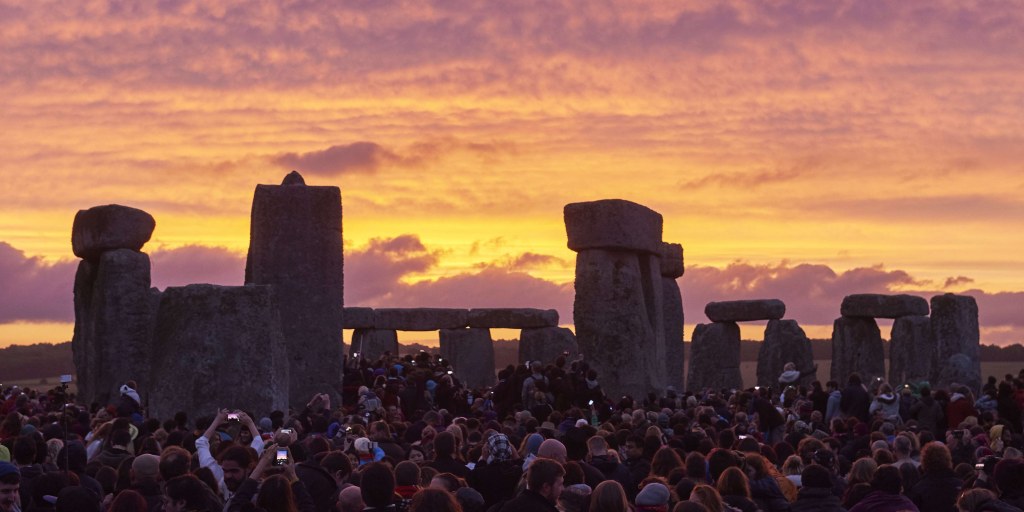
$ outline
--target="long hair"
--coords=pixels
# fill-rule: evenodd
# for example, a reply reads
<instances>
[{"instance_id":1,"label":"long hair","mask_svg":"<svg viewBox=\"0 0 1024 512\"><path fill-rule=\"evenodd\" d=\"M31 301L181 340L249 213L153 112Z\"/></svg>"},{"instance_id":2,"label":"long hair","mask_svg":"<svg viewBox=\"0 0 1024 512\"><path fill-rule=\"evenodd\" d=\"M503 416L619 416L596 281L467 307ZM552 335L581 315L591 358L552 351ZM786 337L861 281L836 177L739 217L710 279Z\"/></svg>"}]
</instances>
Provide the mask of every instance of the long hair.
<instances>
[{"instance_id":1,"label":"long hair","mask_svg":"<svg viewBox=\"0 0 1024 512\"><path fill-rule=\"evenodd\" d=\"M706 507L709 512L723 512L724 507L722 499L718 492L715 488L708 485L697 485L691 493L690 500L698 502Z\"/></svg>"},{"instance_id":2,"label":"long hair","mask_svg":"<svg viewBox=\"0 0 1024 512\"><path fill-rule=\"evenodd\" d=\"M261 485L259 493L257 497L257 504L268 512L297 512L290 483L283 475L274 475L264 480Z\"/></svg>"},{"instance_id":3,"label":"long hair","mask_svg":"<svg viewBox=\"0 0 1024 512\"><path fill-rule=\"evenodd\" d=\"M462 508L452 494L446 491L438 489L427 488L419 491L413 496L409 508L409 512L462 512Z\"/></svg>"},{"instance_id":4,"label":"long hair","mask_svg":"<svg viewBox=\"0 0 1024 512\"><path fill-rule=\"evenodd\" d=\"M592 493L589 512L630 512L630 506L625 491L619 483L613 480L607 480L598 484Z\"/></svg>"},{"instance_id":5,"label":"long hair","mask_svg":"<svg viewBox=\"0 0 1024 512\"><path fill-rule=\"evenodd\" d=\"M722 496L740 496L750 498L751 494L748 478L738 467L730 467L722 473L717 483L717 489Z\"/></svg>"},{"instance_id":6,"label":"long hair","mask_svg":"<svg viewBox=\"0 0 1024 512\"><path fill-rule=\"evenodd\" d=\"M678 454L671 448L666 446L659 449L655 454L652 460L650 475L657 476L667 479L670 473L677 468L684 468L684 465Z\"/></svg>"},{"instance_id":7,"label":"long hair","mask_svg":"<svg viewBox=\"0 0 1024 512\"><path fill-rule=\"evenodd\" d=\"M139 492L132 490L124 490L117 495L107 512L146 512L148 509L147 501Z\"/></svg>"}]
</instances>

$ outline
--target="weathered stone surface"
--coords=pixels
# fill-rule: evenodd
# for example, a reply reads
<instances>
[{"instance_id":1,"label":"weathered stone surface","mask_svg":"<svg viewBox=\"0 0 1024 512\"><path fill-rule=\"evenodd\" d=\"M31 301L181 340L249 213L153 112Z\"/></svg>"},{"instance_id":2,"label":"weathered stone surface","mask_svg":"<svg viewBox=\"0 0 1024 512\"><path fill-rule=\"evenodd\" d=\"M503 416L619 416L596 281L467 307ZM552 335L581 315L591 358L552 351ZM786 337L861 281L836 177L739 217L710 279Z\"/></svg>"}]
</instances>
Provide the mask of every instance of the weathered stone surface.
<instances>
[{"instance_id":1,"label":"weathered stone surface","mask_svg":"<svg viewBox=\"0 0 1024 512\"><path fill-rule=\"evenodd\" d=\"M257 185L252 206L250 247L246 268L246 284L274 285L290 362L290 399L292 405L302 406L316 393L329 393L336 402L340 397L342 367L343 285L342 212L340 190L336 187L289 185Z\"/></svg>"},{"instance_id":2,"label":"weathered stone surface","mask_svg":"<svg viewBox=\"0 0 1024 512\"><path fill-rule=\"evenodd\" d=\"M106 205L91 208L87 210L79 210L75 217L72 230L72 246L74 254L81 258L95 260L105 251L120 249L127 249L138 251L149 241L155 227L155 219L148 213L139 209L118 205Z\"/></svg>"},{"instance_id":3,"label":"weathered stone surface","mask_svg":"<svg viewBox=\"0 0 1024 512\"><path fill-rule=\"evenodd\" d=\"M289 367L286 344L281 330L279 314L272 286L228 287L202 284L167 288L163 294L156 322L156 341L153 362L153 382L158 383L150 392L149 412L152 417L170 418L178 411L190 411L195 414L212 414L219 408L243 409L258 417L267 415L274 410L288 410ZM322 389L328 386L325 378Z\"/></svg>"},{"instance_id":4,"label":"weathered stone surface","mask_svg":"<svg viewBox=\"0 0 1024 512\"><path fill-rule=\"evenodd\" d=\"M662 295L663 327L665 345L666 383L680 392L684 390L684 372L685 368L684 339L684 317L682 297L677 281L674 277L665 277L663 271L661 281L663 291Z\"/></svg>"},{"instance_id":5,"label":"weathered stone surface","mask_svg":"<svg viewBox=\"0 0 1024 512\"><path fill-rule=\"evenodd\" d=\"M305 185L304 179L299 172L293 170L288 175L287 174L280 185Z\"/></svg>"},{"instance_id":6,"label":"weathered stone surface","mask_svg":"<svg viewBox=\"0 0 1024 512\"><path fill-rule=\"evenodd\" d=\"M344 329L370 329L374 328L374 311L372 308L360 307L345 307L343 313Z\"/></svg>"},{"instance_id":7,"label":"weathered stone surface","mask_svg":"<svg viewBox=\"0 0 1024 512\"><path fill-rule=\"evenodd\" d=\"M368 360L372 362L377 360L386 350L393 355L398 355L399 345L397 338L397 332L393 330L371 329L359 328L354 331L351 344L349 350L350 357L357 357Z\"/></svg>"},{"instance_id":8,"label":"weathered stone surface","mask_svg":"<svg viewBox=\"0 0 1024 512\"><path fill-rule=\"evenodd\" d=\"M723 322L721 323L699 324L695 327L690 349L690 360L687 375L687 391L698 392L705 388L722 389L743 389L743 384L739 366L740 362L740 331L736 322Z\"/></svg>"},{"instance_id":9,"label":"weathered stone surface","mask_svg":"<svg viewBox=\"0 0 1024 512\"><path fill-rule=\"evenodd\" d=\"M374 326L378 329L387 329L407 331L431 331L443 329L460 329L468 326L468 310L464 309L429 308L417 308L399 309L382 308L374 310Z\"/></svg>"},{"instance_id":10,"label":"weathered stone surface","mask_svg":"<svg viewBox=\"0 0 1024 512\"><path fill-rule=\"evenodd\" d=\"M475 328L463 329L441 329L439 334L440 350L441 356L450 361L456 376L467 386L474 389L495 384L496 380L493 342L491 338L489 329Z\"/></svg>"},{"instance_id":11,"label":"weathered stone surface","mask_svg":"<svg viewBox=\"0 0 1024 512\"><path fill-rule=\"evenodd\" d=\"M684 275L684 251L681 244L663 243L661 254L661 273L663 277L677 278Z\"/></svg>"},{"instance_id":12,"label":"weathered stone surface","mask_svg":"<svg viewBox=\"0 0 1024 512\"><path fill-rule=\"evenodd\" d=\"M895 386L912 382L916 383L922 381L931 379L933 362L932 357L936 350L935 339L932 332L931 319L926 316L905 316L896 319L892 326L890 344L889 383Z\"/></svg>"},{"instance_id":13,"label":"weathered stone surface","mask_svg":"<svg viewBox=\"0 0 1024 512\"><path fill-rule=\"evenodd\" d=\"M148 255L129 249L105 251L94 264L83 260L76 275L75 292L76 326L72 347L78 378L79 396L85 401L107 404L117 400L120 395L118 388L128 380L135 380L144 399L149 390L153 319L155 312L151 299L150 280L150 263Z\"/></svg>"},{"instance_id":14,"label":"weathered stone surface","mask_svg":"<svg viewBox=\"0 0 1024 512\"><path fill-rule=\"evenodd\" d=\"M568 247L574 251L594 249L641 251L657 255L661 254L663 220L660 214L642 205L621 199L606 199L589 202L572 203L564 206L564 217L568 238Z\"/></svg>"},{"instance_id":15,"label":"weathered stone surface","mask_svg":"<svg viewBox=\"0 0 1024 512\"><path fill-rule=\"evenodd\" d=\"M469 309L468 316L468 323L470 327L490 328L508 328L517 329L547 327L558 327L559 316L557 310L551 309L544 310L540 309L524 308L484 309Z\"/></svg>"},{"instance_id":16,"label":"weathered stone surface","mask_svg":"<svg viewBox=\"0 0 1024 512\"><path fill-rule=\"evenodd\" d=\"M766 299L762 300L744 300L713 302L706 304L705 313L708 318L714 322L733 322L767 320L774 320L781 319L785 313L785 305L781 300L773 299Z\"/></svg>"},{"instance_id":17,"label":"weathered stone surface","mask_svg":"<svg viewBox=\"0 0 1024 512\"><path fill-rule=\"evenodd\" d=\"M832 341L831 379L845 385L850 374L856 371L861 376L862 382L869 384L874 378L885 378L885 358L883 344L877 322L872 318L857 318L841 317L834 321Z\"/></svg>"},{"instance_id":18,"label":"weathered stone surface","mask_svg":"<svg viewBox=\"0 0 1024 512\"><path fill-rule=\"evenodd\" d=\"M841 316L848 317L895 318L907 316L927 316L929 312L928 302L923 298L916 296L903 294L897 295L869 294L855 294L844 297L841 307Z\"/></svg>"},{"instance_id":19,"label":"weathered stone surface","mask_svg":"<svg viewBox=\"0 0 1024 512\"><path fill-rule=\"evenodd\" d=\"M757 385L776 387L780 385L780 377L784 371L784 366L790 362L794 363L797 371L804 372L810 371L814 366L811 344L805 333L795 320L770 320L766 327L763 342L760 347L757 363ZM816 374L810 374L799 380L796 384L808 385L816 379Z\"/></svg>"},{"instance_id":20,"label":"weathered stone surface","mask_svg":"<svg viewBox=\"0 0 1024 512\"><path fill-rule=\"evenodd\" d=\"M980 391L981 378L980 363L980 338L977 303L973 297L950 294L943 294L931 298L931 324L936 343L935 357L933 364L933 378L935 386L947 386L955 382L971 387L976 394ZM953 356L962 353L970 362L969 366L960 361L955 368L948 364Z\"/></svg>"},{"instance_id":21,"label":"weathered stone surface","mask_svg":"<svg viewBox=\"0 0 1024 512\"><path fill-rule=\"evenodd\" d=\"M538 328L526 328L521 331L519 343L519 362L524 363L535 361L540 361L546 364L554 363L557 358L563 356L565 352L568 352L567 360L575 359L579 353L576 337L570 329L558 327L542 327Z\"/></svg>"},{"instance_id":22,"label":"weathered stone surface","mask_svg":"<svg viewBox=\"0 0 1024 512\"><path fill-rule=\"evenodd\" d=\"M972 359L965 354L954 354L940 367L940 384L943 388L948 387L955 390L959 386L965 386L976 393L981 389L982 381L980 374L977 369L977 361Z\"/></svg>"},{"instance_id":23,"label":"weathered stone surface","mask_svg":"<svg viewBox=\"0 0 1024 512\"><path fill-rule=\"evenodd\" d=\"M663 393L665 385L665 354L661 275L658 255L629 251L590 249L577 254L575 286L574 321L578 343L588 362L600 376L603 389L610 396L630 395L634 397L644 397L649 392Z\"/></svg>"}]
</instances>

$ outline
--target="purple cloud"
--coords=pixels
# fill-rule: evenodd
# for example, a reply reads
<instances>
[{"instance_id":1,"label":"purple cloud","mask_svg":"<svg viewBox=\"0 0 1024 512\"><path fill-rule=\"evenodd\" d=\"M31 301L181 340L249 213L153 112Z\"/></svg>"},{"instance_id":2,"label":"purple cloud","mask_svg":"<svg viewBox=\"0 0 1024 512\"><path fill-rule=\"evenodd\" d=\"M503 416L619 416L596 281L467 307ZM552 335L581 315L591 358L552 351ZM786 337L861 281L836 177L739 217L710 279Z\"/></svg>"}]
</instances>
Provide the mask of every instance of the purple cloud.
<instances>
[{"instance_id":1,"label":"purple cloud","mask_svg":"<svg viewBox=\"0 0 1024 512\"><path fill-rule=\"evenodd\" d=\"M296 169L303 173L331 175L350 173L372 173L377 171L383 166L400 162L402 158L395 153L373 142L356 142L345 145L335 145L323 150L300 153L284 153L271 158L271 162L286 169Z\"/></svg>"},{"instance_id":2,"label":"purple cloud","mask_svg":"<svg viewBox=\"0 0 1024 512\"><path fill-rule=\"evenodd\" d=\"M29 257L6 242L0 242L0 283L4 283L3 290L0 294L0 323L7 323L17 321L72 321L74 317L73 296L73 284L78 262L68 260L50 263L38 257Z\"/></svg>"}]
</instances>

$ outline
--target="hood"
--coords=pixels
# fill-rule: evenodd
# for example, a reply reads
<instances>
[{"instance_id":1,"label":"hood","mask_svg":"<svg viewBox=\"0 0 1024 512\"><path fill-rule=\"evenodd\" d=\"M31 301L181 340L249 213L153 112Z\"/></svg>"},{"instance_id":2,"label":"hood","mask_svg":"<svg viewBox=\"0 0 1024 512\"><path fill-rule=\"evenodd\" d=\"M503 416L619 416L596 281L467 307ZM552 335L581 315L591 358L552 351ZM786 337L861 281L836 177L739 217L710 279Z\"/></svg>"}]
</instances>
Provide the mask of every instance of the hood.
<instances>
[{"instance_id":1,"label":"hood","mask_svg":"<svg viewBox=\"0 0 1024 512\"><path fill-rule=\"evenodd\" d=\"M895 395L891 393L884 393L877 396L876 399L880 402L886 404L893 404L896 399Z\"/></svg>"},{"instance_id":2,"label":"hood","mask_svg":"<svg viewBox=\"0 0 1024 512\"><path fill-rule=\"evenodd\" d=\"M780 375L779 381L783 383L792 383L797 381L800 377L800 372L797 370L788 370L790 371L785 371Z\"/></svg>"},{"instance_id":3,"label":"hood","mask_svg":"<svg viewBox=\"0 0 1024 512\"><path fill-rule=\"evenodd\" d=\"M952 403L965 398L964 394L958 393L953 393L950 398L950 402Z\"/></svg>"}]
</instances>

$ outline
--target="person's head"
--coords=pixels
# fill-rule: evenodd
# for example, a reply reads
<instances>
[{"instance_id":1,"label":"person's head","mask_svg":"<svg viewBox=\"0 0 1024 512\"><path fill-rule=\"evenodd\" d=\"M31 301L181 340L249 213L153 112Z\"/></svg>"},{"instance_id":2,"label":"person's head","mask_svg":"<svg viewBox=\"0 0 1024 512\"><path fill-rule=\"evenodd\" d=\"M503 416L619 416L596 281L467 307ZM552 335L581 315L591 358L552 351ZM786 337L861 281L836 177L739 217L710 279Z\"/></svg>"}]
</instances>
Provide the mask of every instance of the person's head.
<instances>
[{"instance_id":1,"label":"person's head","mask_svg":"<svg viewBox=\"0 0 1024 512\"><path fill-rule=\"evenodd\" d=\"M784 475L800 475L804 468L804 463L800 456L796 455L791 455L786 458L783 464L782 469Z\"/></svg>"},{"instance_id":2,"label":"person's head","mask_svg":"<svg viewBox=\"0 0 1024 512\"><path fill-rule=\"evenodd\" d=\"M328 472L334 479L337 484L342 484L347 481L352 472L352 465L350 460L344 452L340 451L331 451L324 456L320 461L320 466Z\"/></svg>"},{"instance_id":3,"label":"person's head","mask_svg":"<svg viewBox=\"0 0 1024 512\"><path fill-rule=\"evenodd\" d=\"M20 436L15 439L11 453L12 460L20 465L29 465L34 463L37 455L37 448L35 439L31 436Z\"/></svg>"},{"instance_id":4,"label":"person's head","mask_svg":"<svg viewBox=\"0 0 1024 512\"><path fill-rule=\"evenodd\" d=\"M594 435L587 440L588 455L592 457L607 455L608 449L607 441L603 437Z\"/></svg>"},{"instance_id":5,"label":"person's head","mask_svg":"<svg viewBox=\"0 0 1024 512\"><path fill-rule=\"evenodd\" d=\"M183 475L172 479L166 482L164 491L163 512L184 512L190 510L200 510L204 508L207 502L208 492L206 485L193 475Z\"/></svg>"},{"instance_id":6,"label":"person's head","mask_svg":"<svg viewBox=\"0 0 1024 512\"><path fill-rule=\"evenodd\" d=\"M625 449L625 454L628 459L638 459L643 456L644 444L644 440L641 436L633 435L626 438Z\"/></svg>"},{"instance_id":7,"label":"person's head","mask_svg":"<svg viewBox=\"0 0 1024 512\"><path fill-rule=\"evenodd\" d=\"M133 490L124 490L116 495L107 512L136 512L148 510L148 506L144 496L138 492Z\"/></svg>"},{"instance_id":8,"label":"person's head","mask_svg":"<svg viewBox=\"0 0 1024 512\"><path fill-rule=\"evenodd\" d=\"M178 446L169 446L163 450L160 456L159 465L160 476L164 481L168 481L173 478L190 473L192 454L187 450Z\"/></svg>"},{"instance_id":9,"label":"person's head","mask_svg":"<svg viewBox=\"0 0 1024 512\"><path fill-rule=\"evenodd\" d=\"M101 508L101 499L93 490L80 486L71 486L63 488L58 494L55 509L58 512L100 512Z\"/></svg>"},{"instance_id":10,"label":"person's head","mask_svg":"<svg viewBox=\"0 0 1024 512\"><path fill-rule=\"evenodd\" d=\"M561 464L551 459L539 458L532 461L527 471L527 488L539 494L547 499L552 504L556 503L557 498L562 491L565 471Z\"/></svg>"},{"instance_id":11,"label":"person's head","mask_svg":"<svg viewBox=\"0 0 1024 512\"><path fill-rule=\"evenodd\" d=\"M801 483L804 488L820 488L831 489L833 485L830 471L821 465L815 464L810 464L805 467L801 473Z\"/></svg>"},{"instance_id":12,"label":"person's head","mask_svg":"<svg viewBox=\"0 0 1024 512\"><path fill-rule=\"evenodd\" d=\"M708 485L696 485L690 494L689 501L696 502L706 507L709 512L723 512L724 506L721 497L715 488Z\"/></svg>"},{"instance_id":13,"label":"person's head","mask_svg":"<svg viewBox=\"0 0 1024 512\"><path fill-rule=\"evenodd\" d=\"M422 463L426 461L425 453L423 448L419 446L411 446L407 454L406 459L415 463Z\"/></svg>"},{"instance_id":14,"label":"person's head","mask_svg":"<svg viewBox=\"0 0 1024 512\"><path fill-rule=\"evenodd\" d=\"M850 470L848 479L850 484L861 483L866 483L871 481L872 477L877 469L877 464L872 458L862 457L854 462Z\"/></svg>"},{"instance_id":15,"label":"person's head","mask_svg":"<svg viewBox=\"0 0 1024 512\"><path fill-rule=\"evenodd\" d=\"M665 478L674 470L683 467L682 460L672 447L664 446L657 451L654 456L651 463L651 474Z\"/></svg>"},{"instance_id":16,"label":"person's head","mask_svg":"<svg viewBox=\"0 0 1024 512\"><path fill-rule=\"evenodd\" d=\"M952 470L953 467L951 455L947 447L943 443L934 441L926 444L922 447L921 454L921 469L925 473L944 470L942 469Z\"/></svg>"},{"instance_id":17,"label":"person's head","mask_svg":"<svg viewBox=\"0 0 1024 512\"><path fill-rule=\"evenodd\" d=\"M145 482L156 482L160 480L160 470L159 472L160 459L158 456L150 454L142 454L132 460L130 477L133 486Z\"/></svg>"},{"instance_id":18,"label":"person's head","mask_svg":"<svg viewBox=\"0 0 1024 512\"><path fill-rule=\"evenodd\" d=\"M415 486L419 485L421 477L420 468L416 463L409 461L403 461L398 463L394 470L396 486Z\"/></svg>"},{"instance_id":19,"label":"person's head","mask_svg":"<svg viewBox=\"0 0 1024 512\"><path fill-rule=\"evenodd\" d=\"M373 462L365 466L361 473L360 486L362 499L367 507L385 507L391 504L393 499L395 484L394 476L390 468L386 464L378 462Z\"/></svg>"},{"instance_id":20,"label":"person's head","mask_svg":"<svg viewBox=\"0 0 1024 512\"><path fill-rule=\"evenodd\" d=\"M129 430L121 429L113 431L110 436L110 443L112 448L126 449L132 442L131 434Z\"/></svg>"},{"instance_id":21,"label":"person's head","mask_svg":"<svg viewBox=\"0 0 1024 512\"><path fill-rule=\"evenodd\" d=\"M262 480L257 498L257 503L261 508L267 512L296 512L296 510L291 485L287 478L282 475L274 475Z\"/></svg>"},{"instance_id":22,"label":"person's head","mask_svg":"<svg viewBox=\"0 0 1024 512\"><path fill-rule=\"evenodd\" d=\"M456 440L453 434L447 430L438 433L434 440L435 459L439 459L452 457L455 453L456 449Z\"/></svg>"},{"instance_id":23,"label":"person's head","mask_svg":"<svg viewBox=\"0 0 1024 512\"><path fill-rule=\"evenodd\" d=\"M437 475L432 478L429 487L435 489L440 489L448 492L453 493L458 489L463 486L458 477L450 472L445 472Z\"/></svg>"},{"instance_id":24,"label":"person's head","mask_svg":"<svg viewBox=\"0 0 1024 512\"><path fill-rule=\"evenodd\" d=\"M982 505L997 499L995 494L989 490L981 488L976 488L965 491L961 494L957 502L957 507L960 512L974 512L982 509Z\"/></svg>"},{"instance_id":25,"label":"person's head","mask_svg":"<svg viewBox=\"0 0 1024 512\"><path fill-rule=\"evenodd\" d=\"M9 462L0 462L0 512L12 512L16 506L20 506L20 491L21 479L20 472L17 467Z\"/></svg>"},{"instance_id":26,"label":"person's head","mask_svg":"<svg viewBox=\"0 0 1024 512\"><path fill-rule=\"evenodd\" d=\"M873 491L880 491L892 494L900 494L902 487L902 477L898 468L891 465L883 465L876 470L870 481L870 486Z\"/></svg>"},{"instance_id":27,"label":"person's head","mask_svg":"<svg viewBox=\"0 0 1024 512\"><path fill-rule=\"evenodd\" d=\"M421 490L414 495L410 503L409 512L461 512L461 508L452 493L439 489L426 488Z\"/></svg>"},{"instance_id":28,"label":"person's head","mask_svg":"<svg viewBox=\"0 0 1024 512\"><path fill-rule=\"evenodd\" d=\"M225 486L231 491L235 492L248 476L252 469L253 465L253 457L248 447L236 445L228 448L220 456L219 463L223 471L223 478Z\"/></svg>"},{"instance_id":29,"label":"person's head","mask_svg":"<svg viewBox=\"0 0 1024 512\"><path fill-rule=\"evenodd\" d=\"M741 496L750 498L751 494L748 477L741 469L734 467L729 467L721 474L716 486L721 496Z\"/></svg>"},{"instance_id":30,"label":"person's head","mask_svg":"<svg viewBox=\"0 0 1024 512\"><path fill-rule=\"evenodd\" d=\"M590 508L590 512L627 512L631 509L629 503L626 493L620 484L613 480L607 480L598 484L594 489L591 495Z\"/></svg>"},{"instance_id":31,"label":"person's head","mask_svg":"<svg viewBox=\"0 0 1024 512\"><path fill-rule=\"evenodd\" d=\"M547 439L541 443L537 451L537 457L556 461L560 465L565 463L567 459L567 451L565 445L556 439Z\"/></svg>"},{"instance_id":32,"label":"person's head","mask_svg":"<svg viewBox=\"0 0 1024 512\"><path fill-rule=\"evenodd\" d=\"M366 508L362 499L360 487L353 486L348 486L339 493L337 505L339 512L359 512Z\"/></svg>"},{"instance_id":33,"label":"person's head","mask_svg":"<svg viewBox=\"0 0 1024 512\"><path fill-rule=\"evenodd\" d=\"M768 468L769 462L764 457L759 454L755 454L751 453L744 456L744 461L749 475L753 478L759 479L770 475Z\"/></svg>"}]
</instances>

